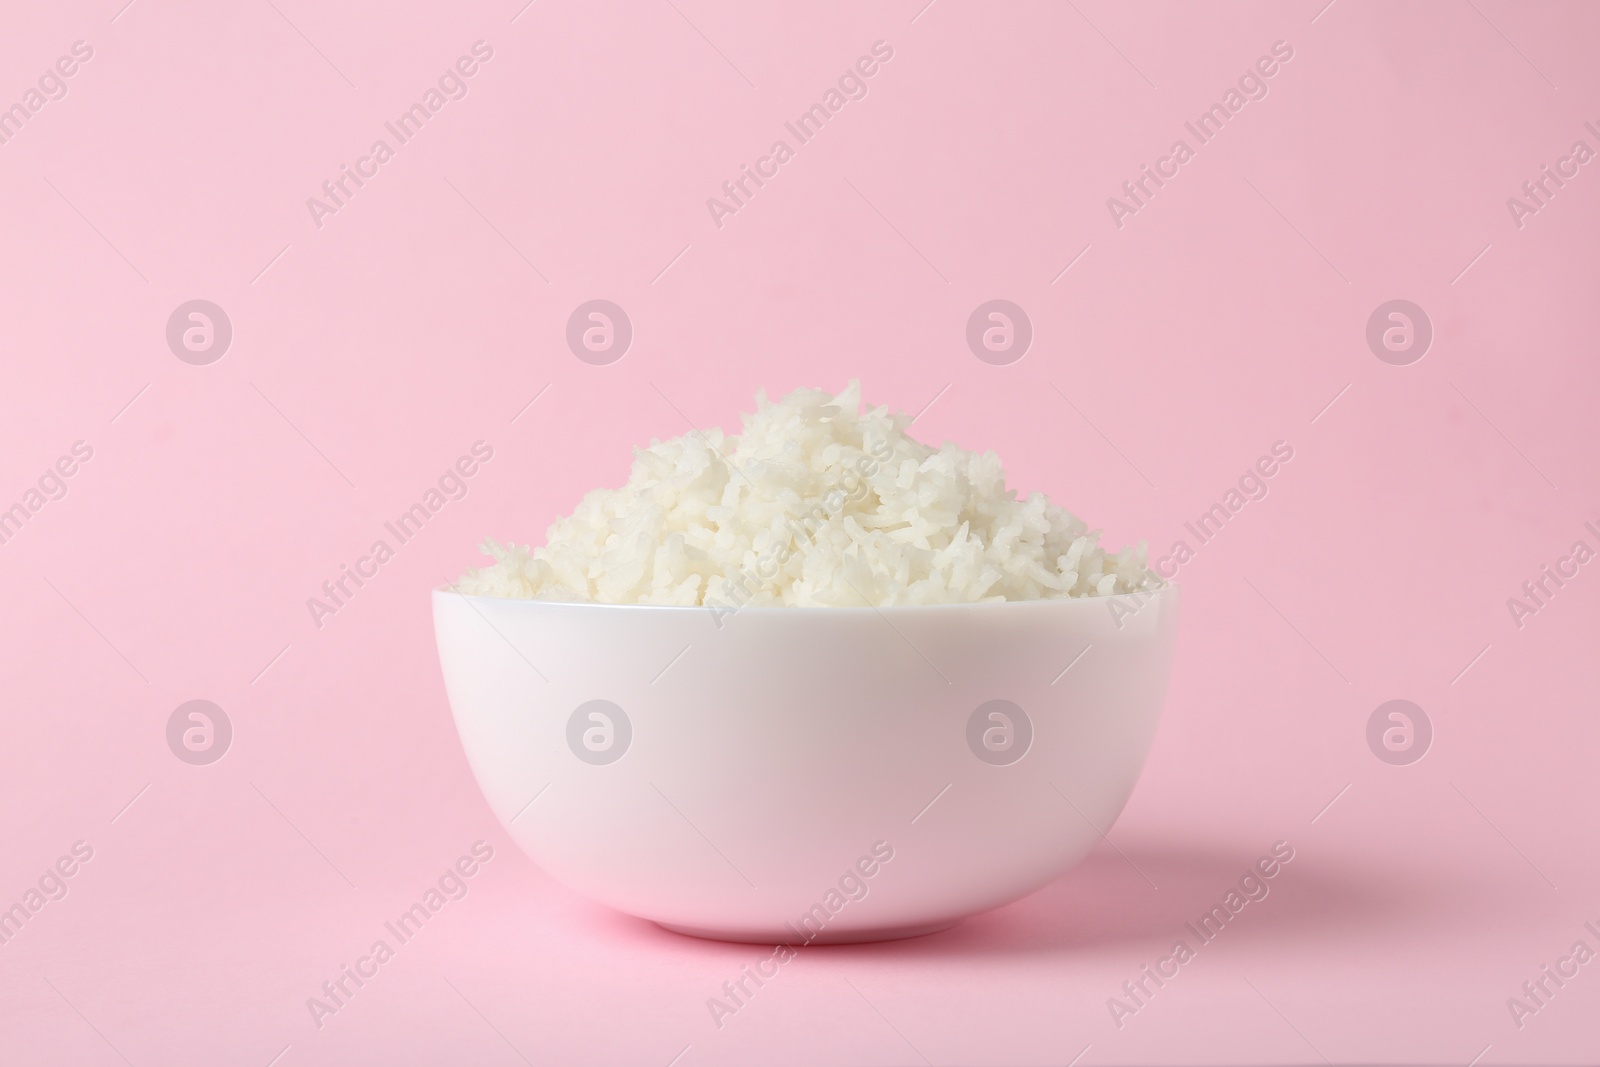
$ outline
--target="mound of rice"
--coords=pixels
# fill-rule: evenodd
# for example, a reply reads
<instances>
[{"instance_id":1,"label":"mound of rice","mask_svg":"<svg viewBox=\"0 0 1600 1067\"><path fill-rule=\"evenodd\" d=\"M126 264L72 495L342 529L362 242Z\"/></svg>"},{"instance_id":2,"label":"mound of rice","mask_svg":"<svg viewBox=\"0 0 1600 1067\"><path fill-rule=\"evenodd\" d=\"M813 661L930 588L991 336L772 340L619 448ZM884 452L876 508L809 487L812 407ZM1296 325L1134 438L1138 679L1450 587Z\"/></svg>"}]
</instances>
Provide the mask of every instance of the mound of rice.
<instances>
[{"instance_id":1,"label":"mound of rice","mask_svg":"<svg viewBox=\"0 0 1600 1067\"><path fill-rule=\"evenodd\" d=\"M1000 459L992 452L972 453L950 444L934 449L905 434L910 418L881 407L861 411L859 383L852 381L839 395L802 388L774 404L761 393L739 436L695 432L639 449L625 486L589 492L572 514L554 521L541 548L483 542L495 564L465 573L456 588L463 593L572 602L679 605L886 606L1098 596L1149 589L1161 582L1146 566L1145 543L1108 556L1084 522L1036 492L1021 501L1005 485Z\"/></svg>"}]
</instances>

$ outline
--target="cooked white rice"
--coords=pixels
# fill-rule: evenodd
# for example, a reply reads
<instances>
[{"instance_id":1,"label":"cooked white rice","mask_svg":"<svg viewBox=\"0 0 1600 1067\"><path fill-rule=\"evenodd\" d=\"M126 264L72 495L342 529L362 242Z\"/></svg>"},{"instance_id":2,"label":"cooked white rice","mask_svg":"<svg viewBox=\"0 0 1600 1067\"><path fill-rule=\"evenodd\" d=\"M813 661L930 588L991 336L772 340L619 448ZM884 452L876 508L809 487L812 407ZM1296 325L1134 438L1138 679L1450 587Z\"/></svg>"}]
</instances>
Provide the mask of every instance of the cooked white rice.
<instances>
[{"instance_id":1,"label":"cooked white rice","mask_svg":"<svg viewBox=\"0 0 1600 1067\"><path fill-rule=\"evenodd\" d=\"M551 524L543 548L483 542L495 564L467 572L455 588L473 594L572 602L679 605L888 606L1111 595L1150 588L1161 581L1147 568L1144 542L1109 556L1083 521L1036 492L1019 501L1007 486L996 454L926 446L904 433L910 418L881 407L860 411L859 383L852 381L839 395L802 388L774 404L761 393L739 436L696 432L638 449L626 486L589 492L573 513Z\"/></svg>"}]
</instances>

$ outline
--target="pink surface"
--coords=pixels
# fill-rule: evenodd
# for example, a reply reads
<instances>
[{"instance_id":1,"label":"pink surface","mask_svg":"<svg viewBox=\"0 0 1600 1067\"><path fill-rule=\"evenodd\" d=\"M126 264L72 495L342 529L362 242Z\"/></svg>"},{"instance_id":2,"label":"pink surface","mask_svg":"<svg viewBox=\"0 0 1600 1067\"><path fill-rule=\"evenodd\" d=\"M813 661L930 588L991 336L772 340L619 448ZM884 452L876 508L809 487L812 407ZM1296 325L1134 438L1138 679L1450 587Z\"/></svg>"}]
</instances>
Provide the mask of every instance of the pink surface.
<instances>
[{"instance_id":1,"label":"pink surface","mask_svg":"<svg viewBox=\"0 0 1600 1067\"><path fill-rule=\"evenodd\" d=\"M0 43L2 125L0 508L23 506L0 549L6 616L0 906L54 894L0 948L0 1063L705 1063L1581 1063L1599 1059L1600 962L1560 964L1578 940L1600 950L1596 692L1600 567L1588 562L1517 619L1506 603L1581 542L1600 550L1594 302L1600 172L1571 149L1600 150L1599 10L1576 3L1186 5L893 3L761 6L689 1L415 4L112 0L5 8ZM427 589L473 562L482 535L533 540L586 489L622 479L633 443L736 420L755 392L861 379L872 400L916 412L921 436L999 452L1016 486L1044 490L1120 540L1146 536L1158 558L1184 539L1185 623L1166 720L1142 783L1106 845L1044 892L943 934L895 945L806 949L719 1029L706 1002L767 951L685 939L601 910L553 883L509 844L479 795L454 736L432 647ZM306 603L481 440L494 455L337 613L314 621ZM320 1028L307 1004L480 839L494 856ZM1129 1016L1108 1006L1280 840L1295 854L1255 902ZM634 334L621 361L595 366L567 349L567 318L593 298L624 307ZM1368 718L1393 698L1424 708L1434 735L1422 761L1391 766L1368 749ZM191 766L167 747L173 709L199 698L224 708L234 733L222 760ZM1022 359L996 366L967 347L968 316L995 298L1024 308L1034 336ZM1434 334L1421 360L1394 366L1367 346L1368 317L1392 299L1421 306ZM225 309L233 339L220 360L188 363L167 346L168 317L196 298ZM1294 454L1207 544L1186 529L1281 440ZM785 130L880 40L894 53L807 143ZM1283 41L1291 51L1218 134L1204 145L1186 128ZM794 152L732 215L706 204L780 138ZM463 58L429 120L403 144L386 130ZM1577 968L1533 1014L1507 1006L1545 966ZM332 214L306 206L344 165L371 174ZM1170 173L1142 204L1107 207L1145 163ZM1538 206L1522 189L1547 165L1570 175ZM1161 164L1181 137L1193 158ZM394 158L361 164L381 138Z\"/></svg>"}]
</instances>

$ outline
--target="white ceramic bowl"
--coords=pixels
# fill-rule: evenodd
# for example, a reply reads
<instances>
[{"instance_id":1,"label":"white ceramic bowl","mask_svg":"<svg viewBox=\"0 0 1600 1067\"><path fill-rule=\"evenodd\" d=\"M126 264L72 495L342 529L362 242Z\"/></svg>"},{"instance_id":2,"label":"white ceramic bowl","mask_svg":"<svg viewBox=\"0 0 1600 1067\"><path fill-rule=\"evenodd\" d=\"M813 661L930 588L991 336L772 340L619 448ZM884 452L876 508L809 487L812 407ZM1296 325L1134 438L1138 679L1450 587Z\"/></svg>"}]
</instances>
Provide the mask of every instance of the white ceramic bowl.
<instances>
[{"instance_id":1,"label":"white ceramic bowl","mask_svg":"<svg viewBox=\"0 0 1600 1067\"><path fill-rule=\"evenodd\" d=\"M1171 663L1177 619L1177 589L1169 586L1151 594L1070 600L899 608L748 608L718 618L707 608L565 604L434 592L436 633L444 677L465 753L493 810L519 845L553 877L595 900L686 934L767 944L880 940L931 932L1039 889L1078 861L1114 822L1134 787L1156 730Z\"/></svg>"}]
</instances>

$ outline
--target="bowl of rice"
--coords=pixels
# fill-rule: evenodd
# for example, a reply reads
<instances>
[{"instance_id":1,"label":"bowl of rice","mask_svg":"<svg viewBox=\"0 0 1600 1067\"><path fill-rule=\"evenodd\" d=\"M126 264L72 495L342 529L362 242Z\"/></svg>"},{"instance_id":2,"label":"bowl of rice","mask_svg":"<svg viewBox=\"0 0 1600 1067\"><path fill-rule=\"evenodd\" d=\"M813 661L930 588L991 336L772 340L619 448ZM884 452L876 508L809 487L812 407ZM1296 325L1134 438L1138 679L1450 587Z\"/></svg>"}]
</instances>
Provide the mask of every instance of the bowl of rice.
<instances>
[{"instance_id":1,"label":"bowl of rice","mask_svg":"<svg viewBox=\"0 0 1600 1067\"><path fill-rule=\"evenodd\" d=\"M931 933L1030 893L1061 875L1102 838L1129 798L1156 733L1177 627L1177 589L1147 568L1143 544L1108 553L1084 522L1037 493L1018 499L994 454L921 444L906 433L907 416L862 404L854 382L837 395L801 389L774 403L761 395L739 434L700 431L638 449L626 485L592 492L535 547L484 542L492 563L433 593L436 635L446 688L465 752L488 802L512 838L553 878L608 906L685 934L782 946L889 939Z\"/></svg>"}]
</instances>

